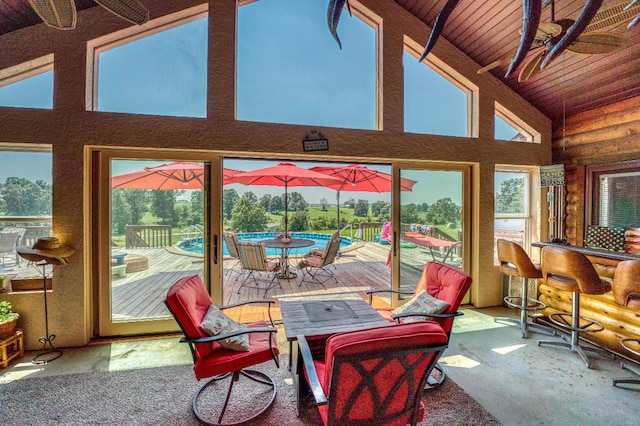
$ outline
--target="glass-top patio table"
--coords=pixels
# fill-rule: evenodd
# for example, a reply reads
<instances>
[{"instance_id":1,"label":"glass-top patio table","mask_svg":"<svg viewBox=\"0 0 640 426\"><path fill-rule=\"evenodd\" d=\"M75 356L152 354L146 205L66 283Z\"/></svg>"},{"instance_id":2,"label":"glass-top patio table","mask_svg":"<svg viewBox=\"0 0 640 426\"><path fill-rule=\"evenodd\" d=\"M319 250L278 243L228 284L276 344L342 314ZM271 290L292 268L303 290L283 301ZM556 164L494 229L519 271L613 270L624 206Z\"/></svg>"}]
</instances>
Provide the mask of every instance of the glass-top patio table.
<instances>
[{"instance_id":1,"label":"glass-top patio table","mask_svg":"<svg viewBox=\"0 0 640 426\"><path fill-rule=\"evenodd\" d=\"M313 246L315 243L312 239L296 238L291 238L289 243L283 243L279 238L274 238L259 241L266 247L280 249L281 251L281 261L282 269L279 278L282 279L293 279L297 277L296 273L291 271L288 259L289 254L289 250L293 249Z\"/></svg>"}]
</instances>

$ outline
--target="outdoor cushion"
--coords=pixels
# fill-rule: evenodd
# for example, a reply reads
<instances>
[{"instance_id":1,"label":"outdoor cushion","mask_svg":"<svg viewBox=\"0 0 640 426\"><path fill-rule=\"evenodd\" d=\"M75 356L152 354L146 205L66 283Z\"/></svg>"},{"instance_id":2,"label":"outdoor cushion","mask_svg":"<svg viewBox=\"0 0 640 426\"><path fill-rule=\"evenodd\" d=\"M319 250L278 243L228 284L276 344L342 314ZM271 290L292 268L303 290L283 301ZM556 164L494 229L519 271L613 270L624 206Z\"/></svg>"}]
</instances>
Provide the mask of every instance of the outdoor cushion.
<instances>
[{"instance_id":1,"label":"outdoor cushion","mask_svg":"<svg viewBox=\"0 0 640 426\"><path fill-rule=\"evenodd\" d=\"M424 290L422 290L406 303L392 311L392 314L401 314L407 312L411 312L431 314L438 314L443 312L450 306L448 302L436 298L432 296ZM403 322L428 319L424 317L409 317L407 318L403 318Z\"/></svg>"},{"instance_id":2,"label":"outdoor cushion","mask_svg":"<svg viewBox=\"0 0 640 426\"><path fill-rule=\"evenodd\" d=\"M246 328L247 327L234 321L227 316L214 305L210 305L206 314L200 326L201 329L210 336L215 336ZM221 346L228 349L241 352L249 351L249 336L245 334L223 339L218 341Z\"/></svg>"}]
</instances>

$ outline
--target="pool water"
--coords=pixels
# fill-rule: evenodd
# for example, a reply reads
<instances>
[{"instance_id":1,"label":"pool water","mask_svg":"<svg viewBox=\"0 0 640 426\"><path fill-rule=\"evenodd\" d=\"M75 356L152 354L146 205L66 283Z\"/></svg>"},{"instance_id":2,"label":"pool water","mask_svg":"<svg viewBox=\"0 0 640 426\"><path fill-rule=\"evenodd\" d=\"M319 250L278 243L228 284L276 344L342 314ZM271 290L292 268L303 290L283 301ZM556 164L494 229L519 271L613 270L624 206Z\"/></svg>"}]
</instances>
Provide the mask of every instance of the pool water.
<instances>
[{"instance_id":1,"label":"pool water","mask_svg":"<svg viewBox=\"0 0 640 426\"><path fill-rule=\"evenodd\" d=\"M291 233L293 238L299 238L310 239L314 241L315 245L296 249L291 249L289 255L303 254L314 248L324 249L332 234L296 233ZM176 245L181 250L192 253L201 254L204 252L202 238L194 238L182 241ZM258 242L262 240L275 238L276 233L239 233L237 236L239 241L247 241ZM280 249L266 247L266 252L267 256L278 256L282 253ZM340 248L343 249L351 245L351 238L342 237ZM223 240L223 256L230 256L226 244Z\"/></svg>"}]
</instances>

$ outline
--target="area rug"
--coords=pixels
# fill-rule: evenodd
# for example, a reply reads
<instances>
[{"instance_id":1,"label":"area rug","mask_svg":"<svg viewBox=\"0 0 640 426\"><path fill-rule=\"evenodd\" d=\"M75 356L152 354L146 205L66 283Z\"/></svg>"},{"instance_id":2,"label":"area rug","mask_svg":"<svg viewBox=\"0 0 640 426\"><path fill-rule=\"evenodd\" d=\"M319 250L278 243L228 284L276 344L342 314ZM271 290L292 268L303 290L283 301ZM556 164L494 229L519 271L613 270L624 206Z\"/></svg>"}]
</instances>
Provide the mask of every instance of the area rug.
<instances>
[{"instance_id":1,"label":"area rug","mask_svg":"<svg viewBox=\"0 0 640 426\"><path fill-rule=\"evenodd\" d=\"M103 371L36 378L25 378L10 383L0 384L0 424L23 425L79 424L130 425L199 425L191 410L192 398L199 386L190 364L174 366L111 372ZM423 399L426 407L424 420L420 425L499 425L498 421L451 380L447 379L441 388L427 392ZM255 368L270 375L277 385L277 397L272 407L260 418L250 423L252 426L263 425L283 426L287 425L322 425L321 421L310 395L304 398L299 418L295 412L295 399L286 357L281 355L281 365L279 369L271 361ZM233 403L250 407L259 405L258 397L251 395L254 387L241 379L235 386L241 398Z\"/></svg>"}]
</instances>

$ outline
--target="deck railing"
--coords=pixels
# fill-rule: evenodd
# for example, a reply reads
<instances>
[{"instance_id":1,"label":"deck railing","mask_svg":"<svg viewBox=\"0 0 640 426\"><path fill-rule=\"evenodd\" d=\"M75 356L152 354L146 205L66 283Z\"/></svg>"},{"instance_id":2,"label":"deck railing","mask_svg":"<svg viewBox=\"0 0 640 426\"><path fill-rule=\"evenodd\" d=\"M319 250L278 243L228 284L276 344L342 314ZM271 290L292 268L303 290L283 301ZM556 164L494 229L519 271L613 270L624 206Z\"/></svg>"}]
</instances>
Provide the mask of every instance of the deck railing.
<instances>
[{"instance_id":1,"label":"deck railing","mask_svg":"<svg viewBox=\"0 0 640 426\"><path fill-rule=\"evenodd\" d=\"M125 246L128 249L143 248L159 248L172 245L172 229L170 225L125 225Z\"/></svg>"}]
</instances>

